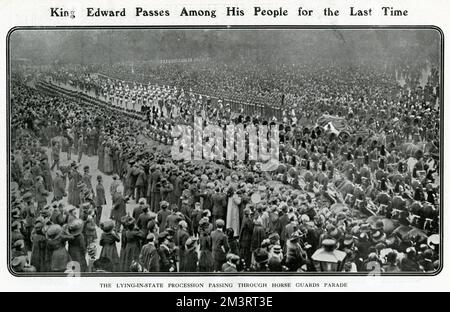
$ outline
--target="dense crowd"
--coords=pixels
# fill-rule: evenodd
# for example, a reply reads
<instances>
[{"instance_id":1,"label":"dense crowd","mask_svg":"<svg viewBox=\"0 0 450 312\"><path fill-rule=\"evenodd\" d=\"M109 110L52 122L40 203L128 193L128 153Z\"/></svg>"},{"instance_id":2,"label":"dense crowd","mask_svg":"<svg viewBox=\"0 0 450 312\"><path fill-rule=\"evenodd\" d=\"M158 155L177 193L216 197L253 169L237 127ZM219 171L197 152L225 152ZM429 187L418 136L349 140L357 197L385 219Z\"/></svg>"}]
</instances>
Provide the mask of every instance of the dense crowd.
<instances>
[{"instance_id":1,"label":"dense crowd","mask_svg":"<svg viewBox=\"0 0 450 312\"><path fill-rule=\"evenodd\" d=\"M91 74L92 69L69 67L50 71L52 83L42 82L34 90L17 79L12 83L11 112L12 145L11 158L11 259L15 271L64 272L70 260L79 262L82 272L198 272L288 271L295 272L328 271L357 272L433 272L439 267L439 74L433 67L427 75L427 83L421 87L417 69L403 69L396 74L374 65L312 65L268 67L237 63L222 68L209 64L205 68L188 64L173 64L129 69L129 65L113 65L108 68L110 77ZM254 161L177 161L170 158L171 131L178 123L190 124L195 116L203 116L205 123L223 126L234 120L238 123L278 125L280 132L280 164L274 172L263 172ZM248 98L280 107L283 112L281 121L266 111L251 112L242 110ZM318 125L324 114L338 116L347 125L333 134L329 124ZM98 156L97 169L103 173L93 178L88 167L80 168L80 161L87 156ZM104 175L113 175L109 189L103 185ZM226 102L230 99L243 102L242 106L233 106ZM62 153L66 153L70 165L62 166ZM108 219L101 219L103 208L111 211ZM60 91L70 85L72 97ZM101 249L98 256L95 249L97 242ZM405 81L399 84L398 75Z\"/></svg>"}]
</instances>

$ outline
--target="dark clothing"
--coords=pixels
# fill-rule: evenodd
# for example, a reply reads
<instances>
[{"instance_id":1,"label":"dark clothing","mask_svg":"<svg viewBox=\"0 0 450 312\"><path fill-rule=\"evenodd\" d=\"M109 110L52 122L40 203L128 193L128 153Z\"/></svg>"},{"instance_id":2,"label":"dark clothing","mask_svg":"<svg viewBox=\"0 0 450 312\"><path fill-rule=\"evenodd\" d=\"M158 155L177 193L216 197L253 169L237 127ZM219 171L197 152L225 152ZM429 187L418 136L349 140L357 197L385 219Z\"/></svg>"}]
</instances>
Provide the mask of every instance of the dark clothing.
<instances>
[{"instance_id":1,"label":"dark clothing","mask_svg":"<svg viewBox=\"0 0 450 312\"><path fill-rule=\"evenodd\" d=\"M212 256L214 263L214 270L219 272L222 268L222 264L226 262L226 255L229 249L228 239L226 235L226 234L219 230L216 230L211 233L212 251Z\"/></svg>"},{"instance_id":2,"label":"dark clothing","mask_svg":"<svg viewBox=\"0 0 450 312\"><path fill-rule=\"evenodd\" d=\"M184 272L197 272L198 268L197 264L198 260L198 256L196 251L195 248L190 248L192 249L186 250L184 257L184 265L183 263Z\"/></svg>"},{"instance_id":3,"label":"dark clothing","mask_svg":"<svg viewBox=\"0 0 450 312\"><path fill-rule=\"evenodd\" d=\"M86 272L87 270L86 253L87 251L85 241L83 234L80 234L73 237L74 238L69 240L68 249L69 254L72 260L78 262L80 265L80 271L82 272Z\"/></svg>"},{"instance_id":4,"label":"dark clothing","mask_svg":"<svg viewBox=\"0 0 450 312\"><path fill-rule=\"evenodd\" d=\"M155 246L154 243L149 243L145 245L142 248L140 255L140 262L143 266L148 272L159 272L160 270L159 263L160 261L158 251Z\"/></svg>"},{"instance_id":5,"label":"dark clothing","mask_svg":"<svg viewBox=\"0 0 450 312\"><path fill-rule=\"evenodd\" d=\"M119 258L117 250L116 243L120 241L120 239L116 234L112 232L106 233L105 232L101 234L100 242L99 243L102 248L100 255L100 257L104 257L109 259L111 261L113 269L113 273L119 271Z\"/></svg>"}]
</instances>

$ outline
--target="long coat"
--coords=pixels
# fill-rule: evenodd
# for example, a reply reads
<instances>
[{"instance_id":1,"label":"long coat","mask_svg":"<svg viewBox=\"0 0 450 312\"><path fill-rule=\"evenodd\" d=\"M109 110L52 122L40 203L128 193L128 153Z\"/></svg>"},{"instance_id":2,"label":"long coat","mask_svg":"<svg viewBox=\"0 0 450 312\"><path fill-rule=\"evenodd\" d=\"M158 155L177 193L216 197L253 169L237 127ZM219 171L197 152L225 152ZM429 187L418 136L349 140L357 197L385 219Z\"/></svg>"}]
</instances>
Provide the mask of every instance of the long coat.
<instances>
[{"instance_id":1,"label":"long coat","mask_svg":"<svg viewBox=\"0 0 450 312\"><path fill-rule=\"evenodd\" d=\"M56 200L60 200L66 195L65 190L65 182L63 177L61 177L57 176L53 181L54 186L53 184L54 198Z\"/></svg>"},{"instance_id":2,"label":"long coat","mask_svg":"<svg viewBox=\"0 0 450 312\"><path fill-rule=\"evenodd\" d=\"M184 258L183 269L184 267L184 272L197 272L198 268L198 257L197 252L194 247L190 249L186 250Z\"/></svg>"},{"instance_id":3,"label":"long coat","mask_svg":"<svg viewBox=\"0 0 450 312\"><path fill-rule=\"evenodd\" d=\"M213 206L212 210L212 214L216 219L219 218L225 218L226 214L226 210L227 204L226 195L223 193L215 193L211 195L211 197Z\"/></svg>"},{"instance_id":4,"label":"long coat","mask_svg":"<svg viewBox=\"0 0 450 312\"><path fill-rule=\"evenodd\" d=\"M239 243L240 247L244 249L247 248L249 249L251 245L252 236L253 232L253 222L250 217L246 216L244 216L243 220L239 237Z\"/></svg>"},{"instance_id":5,"label":"long coat","mask_svg":"<svg viewBox=\"0 0 450 312\"><path fill-rule=\"evenodd\" d=\"M99 183L98 185L97 183L96 190L95 203L97 207L101 206L106 205L106 203L105 190L103 185Z\"/></svg>"},{"instance_id":6,"label":"long coat","mask_svg":"<svg viewBox=\"0 0 450 312\"><path fill-rule=\"evenodd\" d=\"M84 235L80 234L75 236L71 239L69 239L68 250L70 256L73 261L77 261L80 265L80 271L84 273L87 269L86 254L87 250L85 242Z\"/></svg>"},{"instance_id":7,"label":"long coat","mask_svg":"<svg viewBox=\"0 0 450 312\"><path fill-rule=\"evenodd\" d=\"M105 147L104 150L104 164L103 162L104 168L104 172L107 174L111 174L113 171L112 152L110 148L111 147Z\"/></svg>"},{"instance_id":8,"label":"long coat","mask_svg":"<svg viewBox=\"0 0 450 312\"><path fill-rule=\"evenodd\" d=\"M99 171L104 172L104 163L105 157L104 152L104 148L103 144L99 144L98 151L98 162L97 166Z\"/></svg>"},{"instance_id":9,"label":"long coat","mask_svg":"<svg viewBox=\"0 0 450 312\"><path fill-rule=\"evenodd\" d=\"M103 232L101 235L100 241L99 243L102 248L100 255L100 257L104 257L109 259L111 261L113 269L113 272L119 271L119 258L117 250L116 242L120 242L120 238L116 234L111 232L107 233Z\"/></svg>"},{"instance_id":10,"label":"long coat","mask_svg":"<svg viewBox=\"0 0 450 312\"><path fill-rule=\"evenodd\" d=\"M216 271L220 271L222 266L222 264L226 262L226 255L229 249L228 239L226 235L226 234L219 230L216 230L211 233L212 251L212 256L214 263L214 268Z\"/></svg>"},{"instance_id":11,"label":"long coat","mask_svg":"<svg viewBox=\"0 0 450 312\"><path fill-rule=\"evenodd\" d=\"M176 240L175 242L179 249L179 255L178 253L179 258L180 268L179 267L180 272L185 272L184 268L185 262L184 260L185 254L186 247L185 249L185 244L189 237L189 233L184 230L180 229L177 232Z\"/></svg>"},{"instance_id":12,"label":"long coat","mask_svg":"<svg viewBox=\"0 0 450 312\"><path fill-rule=\"evenodd\" d=\"M120 221L122 217L126 215L126 203L124 199L122 194L116 192L113 198L113 206L111 212L111 217L109 217L113 220Z\"/></svg>"},{"instance_id":13,"label":"long coat","mask_svg":"<svg viewBox=\"0 0 450 312\"><path fill-rule=\"evenodd\" d=\"M212 241L210 235L204 232L200 234L199 242L200 248L200 254L198 264L198 268L200 272L209 272L213 271L214 267L214 264L212 256Z\"/></svg>"},{"instance_id":14,"label":"long coat","mask_svg":"<svg viewBox=\"0 0 450 312\"><path fill-rule=\"evenodd\" d=\"M142 248L140 255L140 262L143 267L149 272L159 272L160 268L159 267L159 255L154 243L149 243L145 245Z\"/></svg>"},{"instance_id":15,"label":"long coat","mask_svg":"<svg viewBox=\"0 0 450 312\"><path fill-rule=\"evenodd\" d=\"M179 204L180 198L182 194L183 188L183 179L179 176L177 176L173 181L169 181L173 184L173 191L172 191L170 196L169 197L169 203L174 204Z\"/></svg>"},{"instance_id":16,"label":"long coat","mask_svg":"<svg viewBox=\"0 0 450 312\"><path fill-rule=\"evenodd\" d=\"M49 193L48 192L45 188L44 184L41 182L37 182L35 186L35 198L37 203L47 202L47 197Z\"/></svg>"},{"instance_id":17,"label":"long coat","mask_svg":"<svg viewBox=\"0 0 450 312\"><path fill-rule=\"evenodd\" d=\"M80 191L77 185L81 180L82 177L78 171L74 170L70 173L70 174L68 190L68 203L71 205L75 206L79 206L81 202L80 193Z\"/></svg>"},{"instance_id":18,"label":"long coat","mask_svg":"<svg viewBox=\"0 0 450 312\"><path fill-rule=\"evenodd\" d=\"M71 261L71 258L66 248L65 249L65 244L66 238L61 237L53 240L47 240L46 257L46 267L45 272L65 272L67 264Z\"/></svg>"},{"instance_id":19,"label":"long coat","mask_svg":"<svg viewBox=\"0 0 450 312\"><path fill-rule=\"evenodd\" d=\"M51 192L52 191L53 183L51 174L49 166L47 160L45 163L41 163L40 167L41 165L42 176L44 180L45 188L49 191Z\"/></svg>"},{"instance_id":20,"label":"long coat","mask_svg":"<svg viewBox=\"0 0 450 312\"><path fill-rule=\"evenodd\" d=\"M253 230L251 242L251 250L252 252L261 246L262 241L264 240L266 235L265 230L261 225L257 224L255 224Z\"/></svg>"},{"instance_id":21,"label":"long coat","mask_svg":"<svg viewBox=\"0 0 450 312\"><path fill-rule=\"evenodd\" d=\"M231 228L234 230L235 236L239 236L238 235L240 229L239 222L239 205L241 202L241 198L236 194L233 195L233 196L229 198L228 202L227 213L227 218L226 222L227 228Z\"/></svg>"},{"instance_id":22,"label":"long coat","mask_svg":"<svg viewBox=\"0 0 450 312\"><path fill-rule=\"evenodd\" d=\"M125 234L125 247L121 253L120 258L120 272L130 272L130 267L133 261L139 261L140 251L140 241L142 237L140 230L127 230Z\"/></svg>"},{"instance_id":23,"label":"long coat","mask_svg":"<svg viewBox=\"0 0 450 312\"><path fill-rule=\"evenodd\" d=\"M167 246L164 245L160 245L158 249L159 261L160 272L170 272L170 268L174 265L170 262L170 252Z\"/></svg>"},{"instance_id":24,"label":"long coat","mask_svg":"<svg viewBox=\"0 0 450 312\"><path fill-rule=\"evenodd\" d=\"M32 235L32 244L31 259L30 264L35 267L37 272L42 272L45 270L46 262L46 239L44 235L35 233L33 234Z\"/></svg>"}]
</instances>

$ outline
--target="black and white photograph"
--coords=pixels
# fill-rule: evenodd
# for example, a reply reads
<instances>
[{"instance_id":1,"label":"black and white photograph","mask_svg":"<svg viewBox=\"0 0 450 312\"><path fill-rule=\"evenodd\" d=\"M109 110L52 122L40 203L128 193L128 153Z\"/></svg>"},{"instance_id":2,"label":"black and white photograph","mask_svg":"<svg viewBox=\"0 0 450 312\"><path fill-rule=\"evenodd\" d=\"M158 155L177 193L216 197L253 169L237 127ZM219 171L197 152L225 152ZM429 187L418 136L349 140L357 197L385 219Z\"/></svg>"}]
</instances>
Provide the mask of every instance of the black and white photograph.
<instances>
[{"instance_id":1,"label":"black and white photograph","mask_svg":"<svg viewBox=\"0 0 450 312\"><path fill-rule=\"evenodd\" d=\"M442 128L443 37L435 27L205 27L195 27L17 27L8 36L7 116L8 128L8 246L8 270L15 276L175 276L277 276L368 276L437 275L442 268Z\"/></svg>"}]
</instances>

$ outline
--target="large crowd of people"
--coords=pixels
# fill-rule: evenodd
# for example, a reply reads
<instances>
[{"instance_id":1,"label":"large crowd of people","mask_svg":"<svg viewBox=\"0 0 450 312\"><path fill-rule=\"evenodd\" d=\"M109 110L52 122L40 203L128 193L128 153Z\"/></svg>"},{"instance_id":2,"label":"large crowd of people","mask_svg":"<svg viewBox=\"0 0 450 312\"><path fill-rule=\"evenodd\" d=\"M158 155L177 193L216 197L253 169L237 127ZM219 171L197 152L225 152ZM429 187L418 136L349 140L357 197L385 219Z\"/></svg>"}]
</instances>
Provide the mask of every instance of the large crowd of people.
<instances>
[{"instance_id":1,"label":"large crowd of people","mask_svg":"<svg viewBox=\"0 0 450 312\"><path fill-rule=\"evenodd\" d=\"M440 148L439 71L429 64L393 69L379 64L338 64L266 65L240 62L233 64L161 64L136 67L129 64L93 66L60 66L40 72L35 85L31 87L20 74L13 78L11 88L11 266L15 272L67 272L75 260L81 272L323 272L435 272L439 267ZM172 131L178 124L191 124L196 116L202 116L205 123L225 127L231 120L245 125L271 124L278 127L280 136L280 162L273 171L262 171L257 162L248 159L237 161L224 160L198 161L176 160L171 157ZM95 158L94 166L80 165ZM110 185L104 185L105 176L112 177ZM90 174L95 170L101 173L95 177Z\"/></svg>"}]
</instances>

